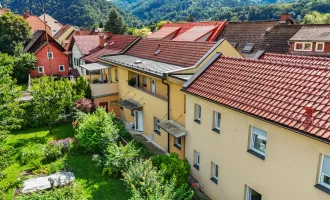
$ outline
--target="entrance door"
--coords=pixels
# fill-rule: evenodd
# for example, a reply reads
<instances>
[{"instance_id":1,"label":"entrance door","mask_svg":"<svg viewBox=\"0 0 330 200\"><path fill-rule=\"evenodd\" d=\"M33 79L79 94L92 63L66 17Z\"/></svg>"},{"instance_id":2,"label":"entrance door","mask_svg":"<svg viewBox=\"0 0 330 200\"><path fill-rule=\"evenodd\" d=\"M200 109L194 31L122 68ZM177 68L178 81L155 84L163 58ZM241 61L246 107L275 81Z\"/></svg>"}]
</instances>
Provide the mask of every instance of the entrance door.
<instances>
[{"instance_id":1,"label":"entrance door","mask_svg":"<svg viewBox=\"0 0 330 200\"><path fill-rule=\"evenodd\" d=\"M151 91L154 96L156 93L156 80L155 79L151 79Z\"/></svg>"},{"instance_id":2,"label":"entrance door","mask_svg":"<svg viewBox=\"0 0 330 200\"><path fill-rule=\"evenodd\" d=\"M104 107L107 113L108 111L108 102L100 102L99 105L100 107Z\"/></svg>"},{"instance_id":3,"label":"entrance door","mask_svg":"<svg viewBox=\"0 0 330 200\"><path fill-rule=\"evenodd\" d=\"M134 120L135 130L140 131L142 132L143 130L143 115L142 111L139 111L135 110L134 113Z\"/></svg>"}]
</instances>

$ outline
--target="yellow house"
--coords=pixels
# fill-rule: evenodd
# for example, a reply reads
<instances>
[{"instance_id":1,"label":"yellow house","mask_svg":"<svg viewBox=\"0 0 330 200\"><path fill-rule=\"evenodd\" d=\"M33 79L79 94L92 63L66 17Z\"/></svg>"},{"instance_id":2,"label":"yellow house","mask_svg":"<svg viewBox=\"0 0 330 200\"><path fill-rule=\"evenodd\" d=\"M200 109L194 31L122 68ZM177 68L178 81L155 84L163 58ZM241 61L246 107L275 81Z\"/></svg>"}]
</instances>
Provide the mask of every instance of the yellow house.
<instances>
[{"instance_id":1,"label":"yellow house","mask_svg":"<svg viewBox=\"0 0 330 200\"><path fill-rule=\"evenodd\" d=\"M63 43L66 39L67 41L69 37L73 34L74 30L75 30L73 26L67 24L67 25L64 26L56 32L56 33L53 37L60 45L64 46L64 43Z\"/></svg>"},{"instance_id":2,"label":"yellow house","mask_svg":"<svg viewBox=\"0 0 330 200\"><path fill-rule=\"evenodd\" d=\"M186 137L185 155L192 167L191 175L198 180L202 191L212 199L218 200L330 200L330 121L329 71L326 66L304 65L298 63L322 64L319 58L269 55L269 59L258 60L231 58L219 54L214 57L214 61L206 64L190 79L183 85L183 90L186 94ZM330 59L320 59L324 61L330 61ZM285 63L288 59L292 63Z\"/></svg>"},{"instance_id":3,"label":"yellow house","mask_svg":"<svg viewBox=\"0 0 330 200\"><path fill-rule=\"evenodd\" d=\"M99 62L108 65L114 74L113 75L118 81L119 109L120 111L119 116L131 124L132 128L146 135L151 141L155 141L158 145L166 151L178 153L181 158L184 158L185 142L185 108L184 110L185 95L180 91L184 82L188 80L195 72L215 54L219 52L229 56L241 57L240 53L235 50L229 42L222 40L216 43L173 41L164 41L152 39L142 39L123 54L104 56L99 58Z\"/></svg>"}]
</instances>

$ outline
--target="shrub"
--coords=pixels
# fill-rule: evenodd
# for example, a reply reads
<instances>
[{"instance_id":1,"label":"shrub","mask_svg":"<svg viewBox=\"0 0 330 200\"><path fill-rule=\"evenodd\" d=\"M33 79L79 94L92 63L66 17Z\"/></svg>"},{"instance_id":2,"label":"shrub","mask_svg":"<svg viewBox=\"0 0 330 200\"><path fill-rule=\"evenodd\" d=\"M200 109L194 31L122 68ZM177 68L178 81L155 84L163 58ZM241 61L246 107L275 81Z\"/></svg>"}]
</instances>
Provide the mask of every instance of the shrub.
<instances>
[{"instance_id":1,"label":"shrub","mask_svg":"<svg viewBox=\"0 0 330 200\"><path fill-rule=\"evenodd\" d=\"M112 175L114 176L118 176L118 175L122 170L126 170L134 159L138 157L139 153L139 150L130 142L125 146L121 145L117 146L116 144L109 144L109 145L105 151L105 159L103 173L110 176Z\"/></svg>"},{"instance_id":2,"label":"shrub","mask_svg":"<svg viewBox=\"0 0 330 200\"><path fill-rule=\"evenodd\" d=\"M32 162L32 160L35 164L36 160L37 160L41 161L45 156L45 146L41 144L35 144L33 145L29 144L29 145L22 148L20 150L18 154L18 158L21 164L28 164Z\"/></svg>"},{"instance_id":3,"label":"shrub","mask_svg":"<svg viewBox=\"0 0 330 200\"><path fill-rule=\"evenodd\" d=\"M144 199L153 200L187 200L192 199L193 195L193 191L189 188L187 184L177 187L175 185L176 180L174 179L167 181L164 178L164 171L158 171L152 164L150 160L144 161L139 161L130 166L127 171L123 173L124 181L132 194L132 200L140 200Z\"/></svg>"},{"instance_id":4,"label":"shrub","mask_svg":"<svg viewBox=\"0 0 330 200\"><path fill-rule=\"evenodd\" d=\"M91 96L91 91L90 87L89 82L88 80L82 77L78 77L74 83L73 84L73 89L75 93L74 98L75 99L79 99L84 97L86 98L90 98Z\"/></svg>"},{"instance_id":5,"label":"shrub","mask_svg":"<svg viewBox=\"0 0 330 200\"><path fill-rule=\"evenodd\" d=\"M59 146L47 145L46 150L45 159L48 161L54 161L61 157L62 155L61 147Z\"/></svg>"},{"instance_id":6,"label":"shrub","mask_svg":"<svg viewBox=\"0 0 330 200\"><path fill-rule=\"evenodd\" d=\"M118 134L118 130L114 123L114 115L111 113L107 113L101 106L92 114L87 114L83 115L81 119L78 121L79 125L76 130L77 134L76 133L77 145L85 152L94 152L99 153L106 149L109 143L113 143L118 141L119 136Z\"/></svg>"},{"instance_id":7,"label":"shrub","mask_svg":"<svg viewBox=\"0 0 330 200\"><path fill-rule=\"evenodd\" d=\"M62 157L63 154L69 151L73 148L74 143L76 143L76 140L72 138L64 138L66 139L58 140L54 140L48 143L45 154L46 158L46 160L51 161L53 161L61 157Z\"/></svg>"},{"instance_id":8,"label":"shrub","mask_svg":"<svg viewBox=\"0 0 330 200\"><path fill-rule=\"evenodd\" d=\"M140 149L139 157L144 158L142 159L147 159L151 157L153 154L147 149L145 147L142 142L134 140L132 140L132 142L137 149Z\"/></svg>"},{"instance_id":9,"label":"shrub","mask_svg":"<svg viewBox=\"0 0 330 200\"><path fill-rule=\"evenodd\" d=\"M75 109L76 109L84 113L90 113L95 107L95 106L91 99L85 98L81 98L83 99L78 99L80 100L75 101Z\"/></svg>"},{"instance_id":10,"label":"shrub","mask_svg":"<svg viewBox=\"0 0 330 200\"><path fill-rule=\"evenodd\" d=\"M74 184L60 188L55 188L50 190L46 190L36 193L21 195L16 198L18 200L85 200L87 199L84 195L82 188L78 185Z\"/></svg>"},{"instance_id":11,"label":"shrub","mask_svg":"<svg viewBox=\"0 0 330 200\"><path fill-rule=\"evenodd\" d=\"M136 84L136 79L134 78L132 78L128 80L128 83L129 85L134 87Z\"/></svg>"},{"instance_id":12,"label":"shrub","mask_svg":"<svg viewBox=\"0 0 330 200\"><path fill-rule=\"evenodd\" d=\"M172 153L171 152L170 156L166 155L159 155L151 157L151 160L154 166L159 170L163 170L165 179L169 181L175 178L177 182L176 181L177 186L187 183L190 170L190 165L187 160L183 160L178 157L178 154Z\"/></svg>"}]
</instances>

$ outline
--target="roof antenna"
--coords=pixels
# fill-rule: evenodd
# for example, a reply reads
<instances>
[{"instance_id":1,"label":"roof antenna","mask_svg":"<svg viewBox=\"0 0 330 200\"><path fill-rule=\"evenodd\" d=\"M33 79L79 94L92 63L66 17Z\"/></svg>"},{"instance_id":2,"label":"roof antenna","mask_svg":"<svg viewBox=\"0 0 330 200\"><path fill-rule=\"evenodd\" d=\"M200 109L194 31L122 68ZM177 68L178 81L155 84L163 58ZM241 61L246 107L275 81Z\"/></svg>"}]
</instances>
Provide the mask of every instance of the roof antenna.
<instances>
[{"instance_id":1,"label":"roof antenna","mask_svg":"<svg viewBox=\"0 0 330 200\"><path fill-rule=\"evenodd\" d=\"M49 61L50 67L51 76L53 76L52 65L50 57L50 53L49 40L47 31L46 16L45 9L45 5L44 0L42 0L42 6L44 17L45 30L46 36L46 40L48 49L47 53L47 57Z\"/></svg>"}]
</instances>

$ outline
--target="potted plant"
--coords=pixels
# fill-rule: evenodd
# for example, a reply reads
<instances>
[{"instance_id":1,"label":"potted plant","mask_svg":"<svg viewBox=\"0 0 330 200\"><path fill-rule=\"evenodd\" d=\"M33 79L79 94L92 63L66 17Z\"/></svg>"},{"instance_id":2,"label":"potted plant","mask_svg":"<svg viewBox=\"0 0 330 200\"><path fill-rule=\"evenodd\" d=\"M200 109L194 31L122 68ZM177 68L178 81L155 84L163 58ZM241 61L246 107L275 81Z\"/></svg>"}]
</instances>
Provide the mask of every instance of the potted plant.
<instances>
[{"instance_id":1,"label":"potted plant","mask_svg":"<svg viewBox=\"0 0 330 200\"><path fill-rule=\"evenodd\" d=\"M128 84L133 87L136 85L136 79L134 78L132 78L128 80Z\"/></svg>"}]
</instances>

